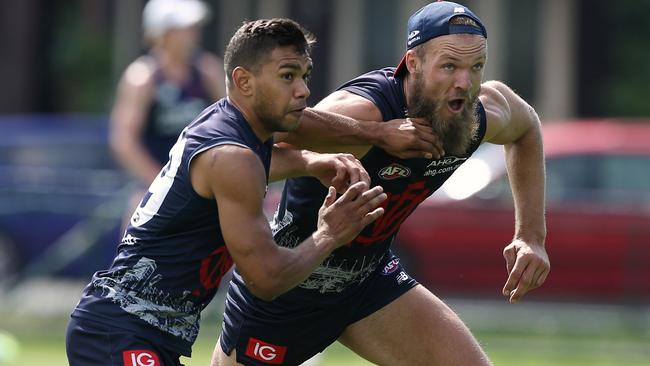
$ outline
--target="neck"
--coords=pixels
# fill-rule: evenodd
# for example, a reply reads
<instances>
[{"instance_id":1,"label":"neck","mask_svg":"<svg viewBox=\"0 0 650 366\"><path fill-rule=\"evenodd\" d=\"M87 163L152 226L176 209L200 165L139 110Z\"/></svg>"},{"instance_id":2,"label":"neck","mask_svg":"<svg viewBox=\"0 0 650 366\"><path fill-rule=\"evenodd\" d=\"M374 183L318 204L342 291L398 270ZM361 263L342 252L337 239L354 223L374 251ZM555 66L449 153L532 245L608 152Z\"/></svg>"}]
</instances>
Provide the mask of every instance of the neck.
<instances>
[{"instance_id":1,"label":"neck","mask_svg":"<svg viewBox=\"0 0 650 366\"><path fill-rule=\"evenodd\" d=\"M152 50L152 52L157 58L161 69L167 79L172 80L178 83L183 83L188 79L190 74L189 71L190 68L189 63L189 56L180 52L160 47Z\"/></svg>"},{"instance_id":2,"label":"neck","mask_svg":"<svg viewBox=\"0 0 650 366\"><path fill-rule=\"evenodd\" d=\"M172 68L176 68L185 67L189 62L191 55L185 52L171 48L167 47L155 47L152 51L159 59L162 65Z\"/></svg>"},{"instance_id":3,"label":"neck","mask_svg":"<svg viewBox=\"0 0 650 366\"><path fill-rule=\"evenodd\" d=\"M229 93L228 98L229 102L235 106L243 115L249 125L253 131L260 141L266 141L272 136L273 132L268 130L254 111L251 102L243 96L239 95L235 93L231 94Z\"/></svg>"},{"instance_id":4,"label":"neck","mask_svg":"<svg viewBox=\"0 0 650 366\"><path fill-rule=\"evenodd\" d=\"M405 99L405 104L408 108L408 103L410 95L409 90L409 86L408 88L410 81L410 73L409 75L408 73L403 76L403 92Z\"/></svg>"}]
</instances>

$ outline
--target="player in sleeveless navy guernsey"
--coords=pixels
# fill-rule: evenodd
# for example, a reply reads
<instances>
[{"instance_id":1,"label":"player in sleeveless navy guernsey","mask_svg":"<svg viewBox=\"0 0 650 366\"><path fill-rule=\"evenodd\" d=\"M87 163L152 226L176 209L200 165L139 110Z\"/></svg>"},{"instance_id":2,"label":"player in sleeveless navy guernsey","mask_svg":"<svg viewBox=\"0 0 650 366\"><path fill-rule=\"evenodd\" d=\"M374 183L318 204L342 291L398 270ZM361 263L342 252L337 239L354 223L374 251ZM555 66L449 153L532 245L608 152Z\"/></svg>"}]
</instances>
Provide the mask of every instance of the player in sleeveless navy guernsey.
<instances>
[{"instance_id":1,"label":"player in sleeveless navy guernsey","mask_svg":"<svg viewBox=\"0 0 650 366\"><path fill-rule=\"evenodd\" d=\"M210 12L206 4L199 0L151 0L146 3L142 15L143 31L147 44L151 46L146 55L139 57L127 67L118 85L110 120L110 145L114 155L122 167L137 179L129 206L128 215L135 208L146 189L167 162L169 151L176 141L181 131L203 110L225 95L223 64L219 57L200 48L201 25L209 19Z\"/></svg>"},{"instance_id":2,"label":"player in sleeveless navy guernsey","mask_svg":"<svg viewBox=\"0 0 650 366\"><path fill-rule=\"evenodd\" d=\"M118 365L139 366L180 365L180 355L190 356L192 345L198 335L200 313L213 297L225 272L236 263L248 289L258 297L271 300L304 280L323 259L338 247L352 240L365 226L379 217L384 211L379 206L386 198L381 187L369 188L368 178L359 161L349 154L322 155L307 151L274 146L272 135L275 131L290 131L296 127L304 109L309 92L307 82L312 66L309 54L313 38L296 23L286 18L246 22L232 37L225 54L226 69L228 74L228 96L207 108L184 129L169 153L170 159L154 180L133 215L110 268L95 273L74 310L67 331L66 348L70 365ZM330 187L319 211L317 229L296 248L288 249L276 245L262 208L267 182L299 175L315 176ZM337 187L343 194L336 197Z\"/></svg>"},{"instance_id":3,"label":"player in sleeveless navy guernsey","mask_svg":"<svg viewBox=\"0 0 650 366\"><path fill-rule=\"evenodd\" d=\"M376 121L407 117L424 120L442 140L442 157L404 159L391 156L377 146L354 147L341 145L338 150L354 153L361 160L374 185L381 185L388 197L384 204L385 214L367 227L351 242L335 251L304 281L295 288L269 303L248 290L236 270L228 291L222 334L213 356L213 365L265 365L269 364L298 365L337 340L372 363L382 365L490 365L487 356L458 316L438 298L410 277L390 248L402 222L468 159L481 142L504 144L516 211L515 239L505 247L504 252L508 274L503 293L513 303L544 282L549 270L549 261L544 246L546 230L544 216L544 163L539 120L533 108L500 81L481 82L487 55L487 33L479 18L463 5L441 1L429 4L411 16L408 23L407 50L398 67L372 71L345 84L314 107L361 120ZM277 242L288 248L295 247L316 228L318 207L326 191L311 178L293 178L286 181L281 204L271 225ZM321 125L301 125L301 129L315 135L323 132ZM435 238L431 238L431 250L435 250Z\"/></svg>"}]
</instances>

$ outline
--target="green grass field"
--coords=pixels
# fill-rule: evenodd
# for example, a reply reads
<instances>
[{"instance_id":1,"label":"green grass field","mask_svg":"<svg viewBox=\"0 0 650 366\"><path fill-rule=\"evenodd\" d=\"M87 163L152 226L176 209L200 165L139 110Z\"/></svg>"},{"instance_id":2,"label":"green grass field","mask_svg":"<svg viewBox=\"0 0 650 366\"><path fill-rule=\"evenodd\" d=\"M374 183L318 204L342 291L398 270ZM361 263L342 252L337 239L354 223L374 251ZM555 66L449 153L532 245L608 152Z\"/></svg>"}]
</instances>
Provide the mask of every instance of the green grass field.
<instances>
[{"instance_id":1,"label":"green grass field","mask_svg":"<svg viewBox=\"0 0 650 366\"><path fill-rule=\"evenodd\" d=\"M589 334L576 334L569 328L556 329L551 333L534 329L527 331L478 330L473 327L477 336L495 365L512 366L575 366L579 365L592 366L650 366L650 332L641 330L637 327L632 327L628 332L618 329L613 334L609 332ZM0 314L0 366L67 366L64 343L64 332L66 319L62 317L36 319ZM217 332L217 319L206 319L192 358L182 360L188 366L208 365ZM362 366L371 364L356 356L338 343L325 350L322 366ZM11 346L17 342L18 350Z\"/></svg>"}]
</instances>

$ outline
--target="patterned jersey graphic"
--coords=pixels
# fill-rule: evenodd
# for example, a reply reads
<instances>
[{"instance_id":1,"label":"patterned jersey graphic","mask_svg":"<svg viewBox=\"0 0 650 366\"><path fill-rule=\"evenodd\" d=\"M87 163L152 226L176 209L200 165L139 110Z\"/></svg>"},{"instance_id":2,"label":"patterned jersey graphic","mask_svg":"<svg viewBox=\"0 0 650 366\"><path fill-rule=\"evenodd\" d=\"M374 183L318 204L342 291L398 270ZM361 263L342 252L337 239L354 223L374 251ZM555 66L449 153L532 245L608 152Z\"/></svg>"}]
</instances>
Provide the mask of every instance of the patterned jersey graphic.
<instances>
[{"instance_id":1,"label":"patterned jersey graphic","mask_svg":"<svg viewBox=\"0 0 650 366\"><path fill-rule=\"evenodd\" d=\"M151 259L142 257L132 268L119 274L115 274L112 278L96 278L93 284L104 291L103 296L117 304L125 311L136 316L155 327L188 341L193 342L198 335L198 322L200 309L189 298L191 292L185 291L181 297L175 296L156 287L156 285L163 277L159 274L155 275L156 263Z\"/></svg>"}]
</instances>

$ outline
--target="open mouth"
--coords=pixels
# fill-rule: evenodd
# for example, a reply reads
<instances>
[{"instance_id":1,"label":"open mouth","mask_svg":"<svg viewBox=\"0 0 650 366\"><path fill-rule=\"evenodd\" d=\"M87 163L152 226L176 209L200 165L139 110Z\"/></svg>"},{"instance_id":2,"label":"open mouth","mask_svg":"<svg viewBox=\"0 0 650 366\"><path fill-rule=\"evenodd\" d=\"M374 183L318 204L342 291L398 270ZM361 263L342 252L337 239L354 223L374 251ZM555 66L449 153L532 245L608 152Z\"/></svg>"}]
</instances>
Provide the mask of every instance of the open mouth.
<instances>
[{"instance_id":1,"label":"open mouth","mask_svg":"<svg viewBox=\"0 0 650 366\"><path fill-rule=\"evenodd\" d=\"M463 98L456 98L458 99L453 99L448 102L448 105L451 111L455 113L462 111L465 101Z\"/></svg>"}]
</instances>

